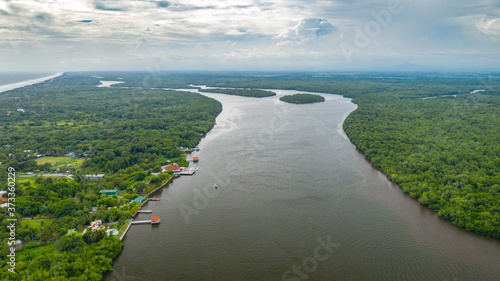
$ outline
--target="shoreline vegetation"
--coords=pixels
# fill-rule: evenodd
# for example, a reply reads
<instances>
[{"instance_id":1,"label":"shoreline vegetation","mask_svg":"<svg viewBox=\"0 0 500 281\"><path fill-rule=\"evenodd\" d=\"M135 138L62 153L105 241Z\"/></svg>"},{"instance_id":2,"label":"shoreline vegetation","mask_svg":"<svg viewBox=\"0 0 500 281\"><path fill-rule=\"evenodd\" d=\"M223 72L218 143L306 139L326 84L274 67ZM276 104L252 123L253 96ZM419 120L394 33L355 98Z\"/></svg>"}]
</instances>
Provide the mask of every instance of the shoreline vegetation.
<instances>
[{"instance_id":1,"label":"shoreline vegetation","mask_svg":"<svg viewBox=\"0 0 500 281\"><path fill-rule=\"evenodd\" d=\"M284 102L296 104L304 104L313 103L324 102L325 98L324 97L320 95L298 93L300 94L288 95L279 98L279 100Z\"/></svg>"},{"instance_id":2,"label":"shoreline vegetation","mask_svg":"<svg viewBox=\"0 0 500 281\"><path fill-rule=\"evenodd\" d=\"M276 96L276 93L270 91L251 89L232 89L220 88L217 88L213 89L199 89L198 91L202 92L211 93L216 93L229 95L233 95L247 97L254 97L261 98L265 97Z\"/></svg>"}]
</instances>

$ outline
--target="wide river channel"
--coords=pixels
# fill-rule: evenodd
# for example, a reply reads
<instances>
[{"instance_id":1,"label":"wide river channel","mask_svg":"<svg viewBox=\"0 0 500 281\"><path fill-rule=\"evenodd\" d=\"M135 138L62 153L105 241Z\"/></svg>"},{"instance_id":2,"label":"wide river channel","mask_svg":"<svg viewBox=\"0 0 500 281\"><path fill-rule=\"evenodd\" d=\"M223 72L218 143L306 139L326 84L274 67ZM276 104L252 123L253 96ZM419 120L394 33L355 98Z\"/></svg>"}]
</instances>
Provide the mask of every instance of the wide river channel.
<instances>
[{"instance_id":1,"label":"wide river channel","mask_svg":"<svg viewBox=\"0 0 500 281\"><path fill-rule=\"evenodd\" d=\"M154 194L160 201L147 203L142 209L151 210L162 219L159 225L132 225L125 238L123 251L114 264L114 271L106 275L105 280L260 280L439 280L443 281L500 280L500 241L473 234L454 226L403 193L400 188L371 166L345 135L342 129L343 119L357 107L349 99L336 95L321 94L327 99L325 103L294 105L279 101L279 97L296 91L274 90L278 96L265 98L251 98L218 94L203 94L221 101L224 111L217 117L217 124L200 143L200 150L186 157L198 156L201 161L193 166L198 169L195 175L176 178L167 186ZM140 214L135 220L149 219L152 214Z\"/></svg>"}]
</instances>

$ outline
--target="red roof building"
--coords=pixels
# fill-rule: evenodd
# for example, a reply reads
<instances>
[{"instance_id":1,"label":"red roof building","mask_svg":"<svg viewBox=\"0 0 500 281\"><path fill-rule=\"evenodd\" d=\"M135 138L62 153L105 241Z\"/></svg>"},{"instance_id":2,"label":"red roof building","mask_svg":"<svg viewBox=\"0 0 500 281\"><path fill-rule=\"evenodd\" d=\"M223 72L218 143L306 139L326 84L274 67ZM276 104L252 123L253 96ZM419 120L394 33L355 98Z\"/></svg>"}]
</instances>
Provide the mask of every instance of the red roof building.
<instances>
[{"instance_id":1,"label":"red roof building","mask_svg":"<svg viewBox=\"0 0 500 281\"><path fill-rule=\"evenodd\" d=\"M163 172L167 170L172 170L174 172L180 172L181 167L175 164L171 164L169 165L168 165L161 167L162 171Z\"/></svg>"}]
</instances>

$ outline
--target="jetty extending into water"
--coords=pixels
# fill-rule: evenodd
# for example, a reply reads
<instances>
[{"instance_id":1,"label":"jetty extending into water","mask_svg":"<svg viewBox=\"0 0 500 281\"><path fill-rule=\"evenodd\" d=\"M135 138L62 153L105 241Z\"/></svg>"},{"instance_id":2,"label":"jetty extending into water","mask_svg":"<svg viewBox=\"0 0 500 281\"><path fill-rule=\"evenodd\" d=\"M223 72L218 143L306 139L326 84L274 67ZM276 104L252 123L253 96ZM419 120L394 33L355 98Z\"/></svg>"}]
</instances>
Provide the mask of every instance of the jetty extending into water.
<instances>
[{"instance_id":1,"label":"jetty extending into water","mask_svg":"<svg viewBox=\"0 0 500 281\"><path fill-rule=\"evenodd\" d=\"M150 224L151 222L151 220L135 220L137 221L133 221L132 220L131 225L142 224Z\"/></svg>"},{"instance_id":2,"label":"jetty extending into water","mask_svg":"<svg viewBox=\"0 0 500 281\"><path fill-rule=\"evenodd\" d=\"M131 225L140 224L158 224L160 221L159 217L152 217L152 219L150 220L133 220L127 227L121 236L120 239L121 240L123 239L125 235L128 231ZM146 195L149 196L161 188L165 187L172 180L173 180L174 176L173 176L163 184ZM134 217L139 213L152 213L152 210L143 210L139 209L131 216ZM158 198L148 198L147 201L160 201L160 199ZM142 208L142 205L139 207Z\"/></svg>"}]
</instances>

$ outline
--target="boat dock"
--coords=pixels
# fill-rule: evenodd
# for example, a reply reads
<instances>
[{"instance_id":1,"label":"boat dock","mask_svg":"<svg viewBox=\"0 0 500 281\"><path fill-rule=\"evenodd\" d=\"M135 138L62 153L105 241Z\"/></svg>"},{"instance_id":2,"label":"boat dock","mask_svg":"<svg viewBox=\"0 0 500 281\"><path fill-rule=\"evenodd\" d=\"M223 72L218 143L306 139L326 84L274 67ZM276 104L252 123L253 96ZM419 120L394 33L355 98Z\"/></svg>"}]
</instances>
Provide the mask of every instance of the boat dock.
<instances>
[{"instance_id":1,"label":"boat dock","mask_svg":"<svg viewBox=\"0 0 500 281\"><path fill-rule=\"evenodd\" d=\"M182 171L179 173L182 175L192 175L197 171L194 169L186 169Z\"/></svg>"},{"instance_id":2,"label":"boat dock","mask_svg":"<svg viewBox=\"0 0 500 281\"><path fill-rule=\"evenodd\" d=\"M132 220L131 225L140 224L151 224L151 220L135 220L137 221L133 221Z\"/></svg>"},{"instance_id":3,"label":"boat dock","mask_svg":"<svg viewBox=\"0 0 500 281\"><path fill-rule=\"evenodd\" d=\"M152 210L138 210L137 213L152 213Z\"/></svg>"}]
</instances>

